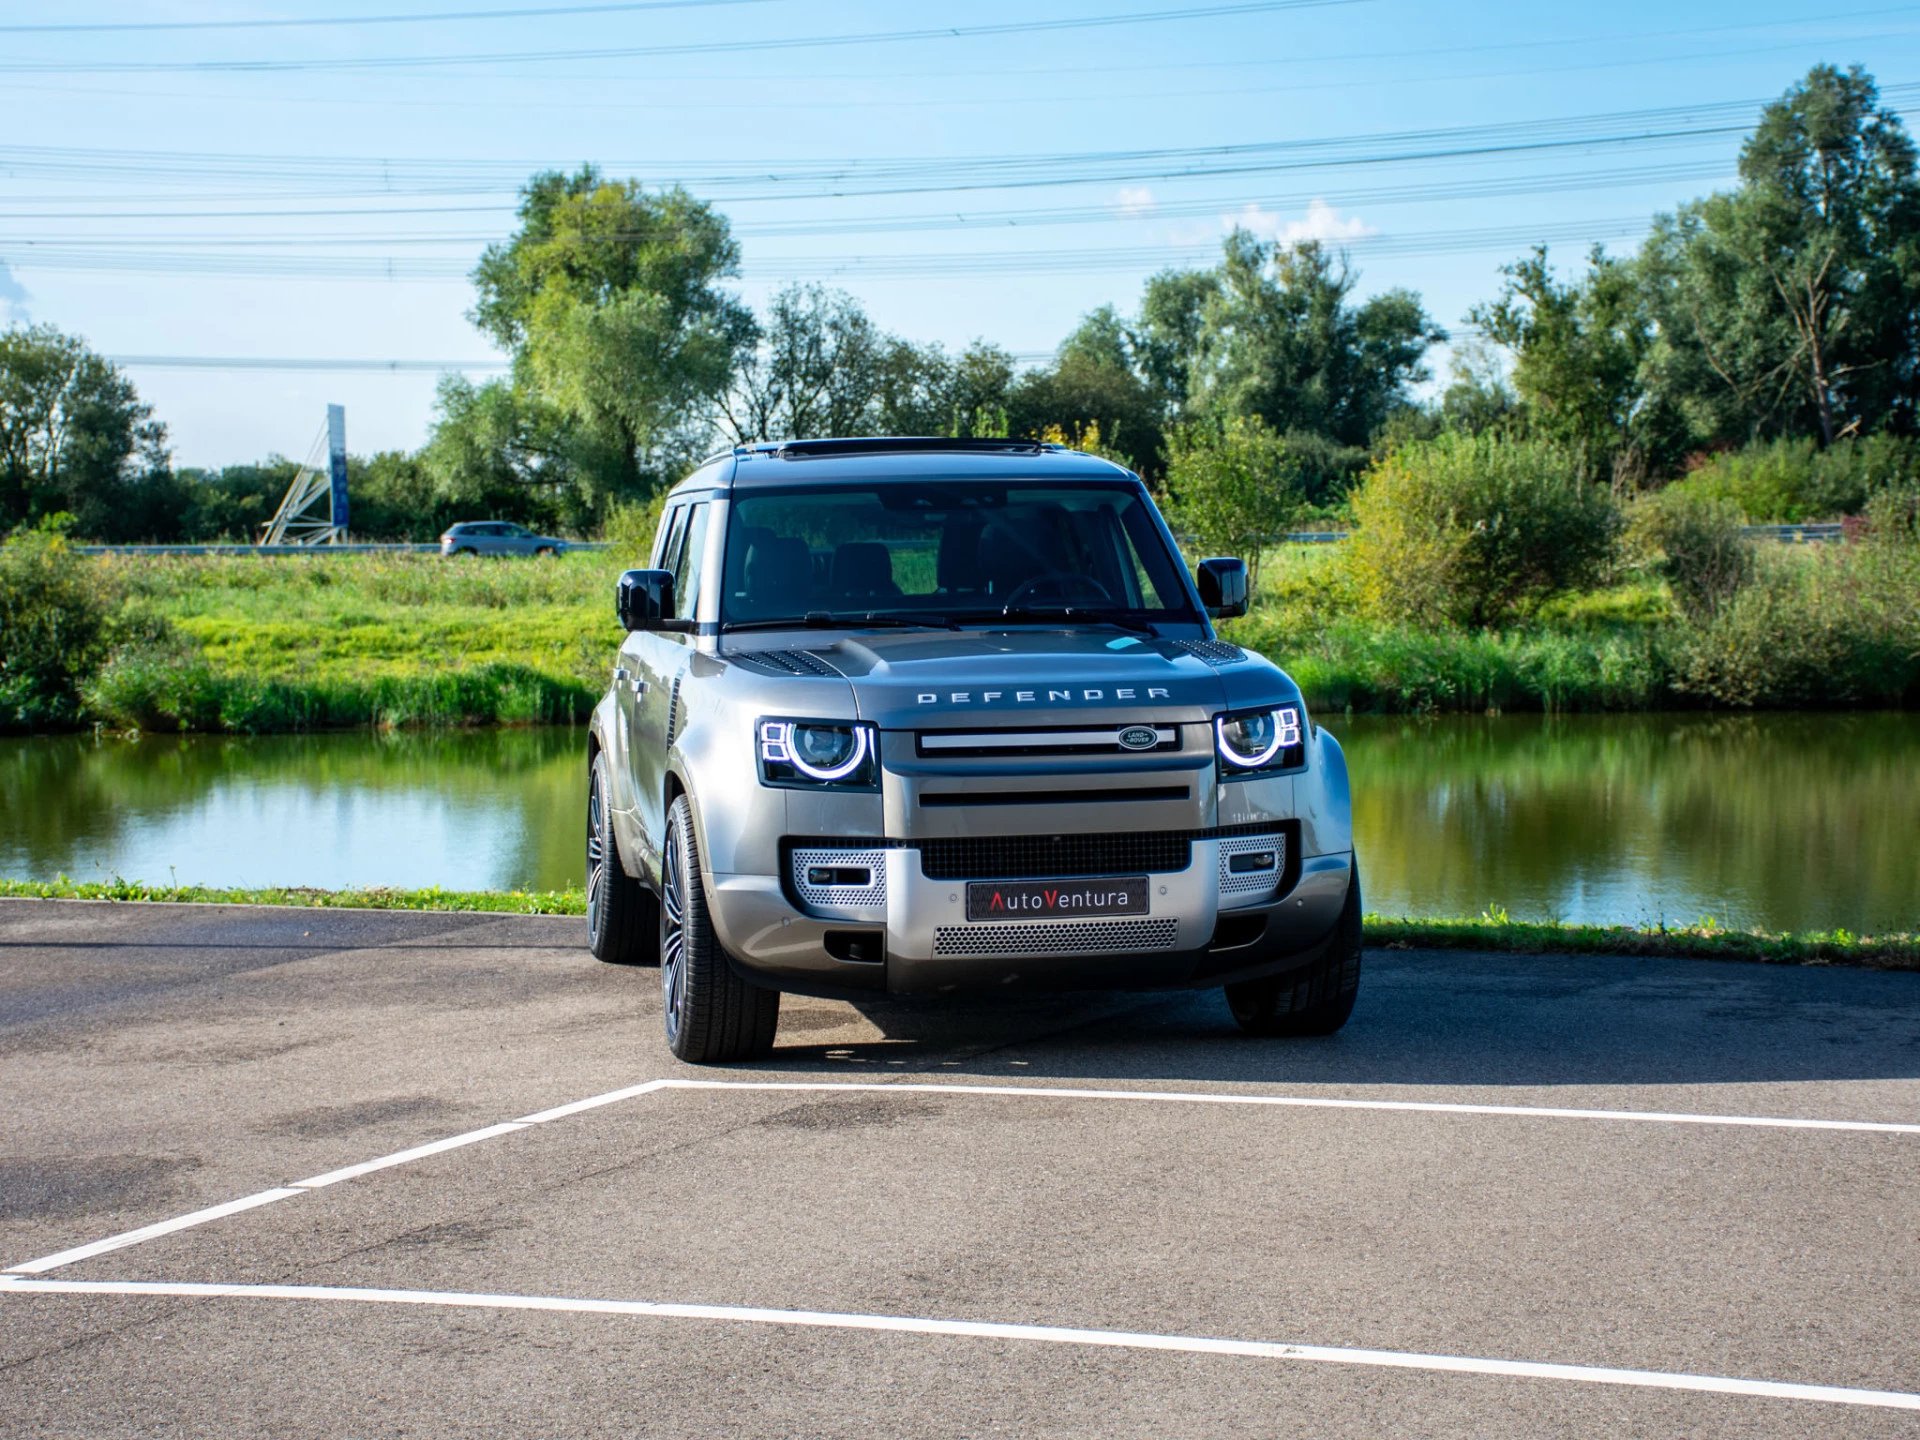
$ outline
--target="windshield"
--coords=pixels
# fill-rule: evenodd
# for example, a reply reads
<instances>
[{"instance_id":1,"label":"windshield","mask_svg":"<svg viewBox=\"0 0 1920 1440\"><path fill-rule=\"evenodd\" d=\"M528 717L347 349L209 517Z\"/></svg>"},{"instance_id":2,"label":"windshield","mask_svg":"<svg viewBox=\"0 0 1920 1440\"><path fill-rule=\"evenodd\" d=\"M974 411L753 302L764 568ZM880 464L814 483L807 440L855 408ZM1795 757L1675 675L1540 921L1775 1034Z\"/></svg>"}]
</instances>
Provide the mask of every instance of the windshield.
<instances>
[{"instance_id":1,"label":"windshield","mask_svg":"<svg viewBox=\"0 0 1920 1440\"><path fill-rule=\"evenodd\" d=\"M722 626L880 617L912 621L1024 621L1063 617L1138 622L1196 622L1177 556L1167 544L1143 493L1132 484L938 483L928 485L795 489L735 494L727 531Z\"/></svg>"}]
</instances>

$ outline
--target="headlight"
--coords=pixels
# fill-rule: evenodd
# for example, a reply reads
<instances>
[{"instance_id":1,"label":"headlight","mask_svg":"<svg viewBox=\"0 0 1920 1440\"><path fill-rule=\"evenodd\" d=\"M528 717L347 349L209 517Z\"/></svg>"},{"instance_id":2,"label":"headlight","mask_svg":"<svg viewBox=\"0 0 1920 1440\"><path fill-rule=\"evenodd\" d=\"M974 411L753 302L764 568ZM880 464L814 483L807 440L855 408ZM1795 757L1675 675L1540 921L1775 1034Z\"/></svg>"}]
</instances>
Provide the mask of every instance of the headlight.
<instances>
[{"instance_id":1,"label":"headlight","mask_svg":"<svg viewBox=\"0 0 1920 1440\"><path fill-rule=\"evenodd\" d=\"M1299 707L1289 705L1260 710L1218 716L1215 721L1216 744L1225 772L1244 775L1258 772L1299 768L1305 762L1302 717Z\"/></svg>"},{"instance_id":2,"label":"headlight","mask_svg":"<svg viewBox=\"0 0 1920 1440\"><path fill-rule=\"evenodd\" d=\"M819 786L855 789L872 789L875 781L876 751L872 726L846 722L763 719L758 725L758 749L761 780L768 785L812 788Z\"/></svg>"}]
</instances>

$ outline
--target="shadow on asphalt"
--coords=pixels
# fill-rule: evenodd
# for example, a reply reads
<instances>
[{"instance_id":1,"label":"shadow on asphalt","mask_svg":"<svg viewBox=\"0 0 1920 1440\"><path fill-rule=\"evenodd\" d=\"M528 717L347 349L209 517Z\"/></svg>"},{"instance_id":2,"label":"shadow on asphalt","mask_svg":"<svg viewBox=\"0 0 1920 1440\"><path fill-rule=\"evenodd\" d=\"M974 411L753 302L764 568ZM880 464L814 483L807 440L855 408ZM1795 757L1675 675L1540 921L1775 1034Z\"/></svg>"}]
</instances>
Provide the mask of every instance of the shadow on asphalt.
<instances>
[{"instance_id":1,"label":"shadow on asphalt","mask_svg":"<svg viewBox=\"0 0 1920 1440\"><path fill-rule=\"evenodd\" d=\"M921 1070L1056 1080L1500 1086L1701 1084L1920 1077L1920 975L1687 961L1372 952L1355 1017L1339 1035L1321 1039L1256 1041L1238 1032L1218 991L862 1003L855 1007L884 1039L840 1045L807 1042L810 1015L789 999L779 1050L753 1069L767 1073Z\"/></svg>"}]
</instances>

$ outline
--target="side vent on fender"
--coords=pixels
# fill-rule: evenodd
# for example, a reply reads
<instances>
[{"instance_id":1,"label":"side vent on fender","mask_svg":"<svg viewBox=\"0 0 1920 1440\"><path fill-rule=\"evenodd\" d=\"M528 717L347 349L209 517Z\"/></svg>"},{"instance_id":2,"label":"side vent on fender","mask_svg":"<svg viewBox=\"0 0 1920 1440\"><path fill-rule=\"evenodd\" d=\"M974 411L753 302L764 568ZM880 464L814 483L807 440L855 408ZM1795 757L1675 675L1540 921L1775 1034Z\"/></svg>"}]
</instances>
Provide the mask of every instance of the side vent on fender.
<instances>
[{"instance_id":1,"label":"side vent on fender","mask_svg":"<svg viewBox=\"0 0 1920 1440\"><path fill-rule=\"evenodd\" d=\"M666 744L670 747L677 738L681 717L680 697L681 685L681 677L676 676L670 691L669 704L666 726Z\"/></svg>"}]
</instances>

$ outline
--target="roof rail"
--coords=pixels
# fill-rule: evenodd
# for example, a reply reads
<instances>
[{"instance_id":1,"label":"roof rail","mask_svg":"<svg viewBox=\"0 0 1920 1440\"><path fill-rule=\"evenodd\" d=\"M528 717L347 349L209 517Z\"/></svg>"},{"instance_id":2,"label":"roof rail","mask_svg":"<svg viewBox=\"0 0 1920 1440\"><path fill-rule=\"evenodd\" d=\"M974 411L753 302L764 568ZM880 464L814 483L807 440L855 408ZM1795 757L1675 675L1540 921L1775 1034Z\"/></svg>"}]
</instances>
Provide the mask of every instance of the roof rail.
<instances>
[{"instance_id":1,"label":"roof rail","mask_svg":"<svg viewBox=\"0 0 1920 1440\"><path fill-rule=\"evenodd\" d=\"M803 459L816 457L870 455L893 453L964 452L1014 454L1038 454L1062 447L1035 441L1000 437L852 437L846 438L795 440L755 448L781 459Z\"/></svg>"}]
</instances>

